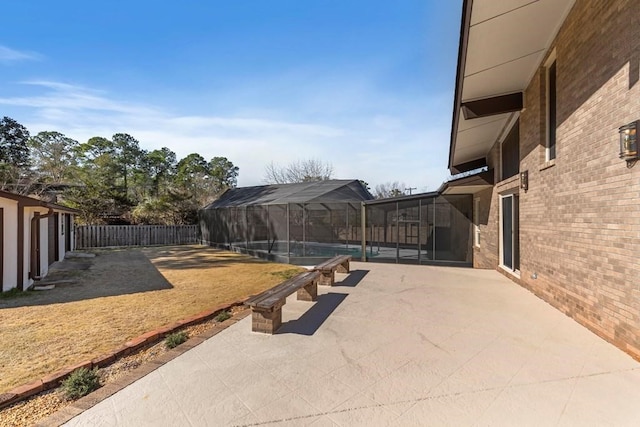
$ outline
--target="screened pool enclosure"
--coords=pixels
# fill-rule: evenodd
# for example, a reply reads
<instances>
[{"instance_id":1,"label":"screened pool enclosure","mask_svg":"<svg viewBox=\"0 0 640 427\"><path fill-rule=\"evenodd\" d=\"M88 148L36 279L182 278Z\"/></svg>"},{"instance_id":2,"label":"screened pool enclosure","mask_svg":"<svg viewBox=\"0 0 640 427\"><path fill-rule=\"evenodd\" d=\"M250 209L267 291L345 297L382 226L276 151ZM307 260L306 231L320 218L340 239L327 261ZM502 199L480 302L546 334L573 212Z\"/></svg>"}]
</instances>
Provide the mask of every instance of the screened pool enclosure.
<instances>
[{"instance_id":1,"label":"screened pool enclosure","mask_svg":"<svg viewBox=\"0 0 640 427\"><path fill-rule=\"evenodd\" d=\"M295 264L313 264L338 254L350 254L359 259L362 255L359 243L361 239L361 203L373 198L358 180L327 180L316 182L260 186L229 189L217 200L201 211L200 218L203 239L206 243L274 260Z\"/></svg>"},{"instance_id":2,"label":"screened pool enclosure","mask_svg":"<svg viewBox=\"0 0 640 427\"><path fill-rule=\"evenodd\" d=\"M425 193L416 195L365 202L366 235L365 240L366 256L369 261L421 264L453 264L472 265L472 249L471 244L473 195L442 195L438 193Z\"/></svg>"},{"instance_id":3,"label":"screened pool enclosure","mask_svg":"<svg viewBox=\"0 0 640 427\"><path fill-rule=\"evenodd\" d=\"M438 263L471 263L471 196L444 196L434 193L379 200L375 200L358 180L329 180L317 182L249 187L229 189L218 199L199 212L203 243L281 262L302 265L313 265L336 255L351 254L355 260L425 264Z\"/></svg>"}]
</instances>

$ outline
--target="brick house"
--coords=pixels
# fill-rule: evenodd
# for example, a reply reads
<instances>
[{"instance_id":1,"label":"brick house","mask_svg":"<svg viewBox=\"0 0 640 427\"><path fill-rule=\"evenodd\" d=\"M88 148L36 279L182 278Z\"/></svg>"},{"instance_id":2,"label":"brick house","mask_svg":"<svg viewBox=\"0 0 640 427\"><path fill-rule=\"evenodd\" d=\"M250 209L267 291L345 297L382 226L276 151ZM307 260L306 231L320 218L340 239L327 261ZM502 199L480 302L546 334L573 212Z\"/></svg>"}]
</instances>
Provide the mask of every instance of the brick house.
<instances>
[{"instance_id":1,"label":"brick house","mask_svg":"<svg viewBox=\"0 0 640 427\"><path fill-rule=\"evenodd\" d=\"M556 0L522 1L464 0L449 161L451 174L481 170L487 178L478 185L445 185L444 190L474 193L474 267L498 270L605 339L640 359L640 161L620 159L619 128L640 119L640 3L636 0Z\"/></svg>"}]
</instances>

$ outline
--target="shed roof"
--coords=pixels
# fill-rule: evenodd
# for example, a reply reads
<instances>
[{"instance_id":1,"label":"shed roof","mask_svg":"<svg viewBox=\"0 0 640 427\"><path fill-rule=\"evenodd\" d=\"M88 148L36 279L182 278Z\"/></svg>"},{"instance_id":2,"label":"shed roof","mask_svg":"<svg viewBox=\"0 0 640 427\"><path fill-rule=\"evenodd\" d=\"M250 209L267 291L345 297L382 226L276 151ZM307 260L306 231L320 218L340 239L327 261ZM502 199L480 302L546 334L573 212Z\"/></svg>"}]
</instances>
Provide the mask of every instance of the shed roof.
<instances>
[{"instance_id":1,"label":"shed roof","mask_svg":"<svg viewBox=\"0 0 640 427\"><path fill-rule=\"evenodd\" d=\"M78 210L53 203L47 202L39 199L2 190L0 190L0 198L10 199L18 202L25 206L31 206L35 207L40 206L52 209L56 211L61 211L69 213L76 214L80 212Z\"/></svg>"},{"instance_id":2,"label":"shed roof","mask_svg":"<svg viewBox=\"0 0 640 427\"><path fill-rule=\"evenodd\" d=\"M274 205L292 203L329 203L360 202L374 198L358 180L326 180L321 181L287 184L277 184L260 186L244 187L228 189L220 198L203 209L210 209L263 205Z\"/></svg>"}]
</instances>

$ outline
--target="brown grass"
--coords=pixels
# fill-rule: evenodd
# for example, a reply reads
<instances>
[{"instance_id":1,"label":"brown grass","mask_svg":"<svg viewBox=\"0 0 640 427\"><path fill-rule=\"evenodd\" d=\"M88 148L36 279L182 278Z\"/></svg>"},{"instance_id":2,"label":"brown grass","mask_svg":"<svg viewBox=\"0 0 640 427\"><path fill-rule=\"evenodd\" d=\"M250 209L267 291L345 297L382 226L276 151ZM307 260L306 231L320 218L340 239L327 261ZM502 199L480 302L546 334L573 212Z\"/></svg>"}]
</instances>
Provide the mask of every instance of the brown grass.
<instances>
[{"instance_id":1,"label":"brown grass","mask_svg":"<svg viewBox=\"0 0 640 427\"><path fill-rule=\"evenodd\" d=\"M234 302L272 287L300 269L289 265L264 262L242 255L199 246L103 251L98 252L90 269L72 273L76 285L59 286L51 291L41 292L28 297L0 301L0 393L14 387L40 378L62 368L102 354L121 345L129 339L151 330L221 304Z\"/></svg>"}]
</instances>

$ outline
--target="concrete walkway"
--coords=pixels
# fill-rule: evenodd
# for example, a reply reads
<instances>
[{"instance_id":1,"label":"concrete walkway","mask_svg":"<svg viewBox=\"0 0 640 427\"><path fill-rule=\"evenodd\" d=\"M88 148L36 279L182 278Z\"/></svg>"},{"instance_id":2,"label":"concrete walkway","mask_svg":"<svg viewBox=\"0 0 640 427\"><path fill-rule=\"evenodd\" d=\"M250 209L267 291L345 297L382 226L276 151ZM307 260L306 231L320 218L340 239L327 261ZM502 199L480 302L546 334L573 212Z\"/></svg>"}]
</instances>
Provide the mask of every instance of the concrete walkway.
<instances>
[{"instance_id":1,"label":"concrete walkway","mask_svg":"<svg viewBox=\"0 0 640 427\"><path fill-rule=\"evenodd\" d=\"M640 426L640 364L496 272L454 268L353 263L350 276L338 275L339 286L319 289L321 294L316 304L289 299L283 310L285 323L276 336L251 333L249 316L70 421L69 426L217 426L232 425L323 426L524 425Z\"/></svg>"}]
</instances>

